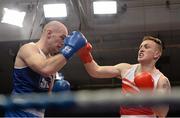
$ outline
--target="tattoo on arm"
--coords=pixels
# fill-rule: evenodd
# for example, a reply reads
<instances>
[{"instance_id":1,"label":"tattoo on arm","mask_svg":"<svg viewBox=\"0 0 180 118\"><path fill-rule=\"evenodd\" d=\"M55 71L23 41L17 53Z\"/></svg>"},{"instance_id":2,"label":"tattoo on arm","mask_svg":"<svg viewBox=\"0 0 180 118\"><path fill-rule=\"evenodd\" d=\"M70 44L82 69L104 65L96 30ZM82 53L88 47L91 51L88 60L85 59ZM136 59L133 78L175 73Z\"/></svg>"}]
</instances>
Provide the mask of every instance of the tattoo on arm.
<instances>
[{"instance_id":1,"label":"tattoo on arm","mask_svg":"<svg viewBox=\"0 0 180 118\"><path fill-rule=\"evenodd\" d=\"M170 84L168 80L166 80L162 85L162 89L166 91L166 92L170 92L171 89Z\"/></svg>"}]
</instances>

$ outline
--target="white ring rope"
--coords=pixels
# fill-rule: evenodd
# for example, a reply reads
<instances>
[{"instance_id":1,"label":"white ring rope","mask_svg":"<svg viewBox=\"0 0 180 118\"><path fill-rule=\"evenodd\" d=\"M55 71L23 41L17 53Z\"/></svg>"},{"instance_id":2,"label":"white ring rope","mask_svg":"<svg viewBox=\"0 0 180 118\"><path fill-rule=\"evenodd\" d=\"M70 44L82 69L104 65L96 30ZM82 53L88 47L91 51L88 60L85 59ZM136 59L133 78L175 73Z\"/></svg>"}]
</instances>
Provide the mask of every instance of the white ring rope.
<instances>
[{"instance_id":1,"label":"white ring rope","mask_svg":"<svg viewBox=\"0 0 180 118\"><path fill-rule=\"evenodd\" d=\"M90 105L113 105L117 106L124 105L140 105L138 104L145 105L150 105L171 104L180 105L180 91L178 90L174 90L169 96L168 94L164 95L160 95L156 93L152 95L148 94L142 95L133 95L125 96L121 94L120 89L106 89L102 90L92 90L94 91L85 90L74 92L69 92L53 93L49 95L44 93L40 94L35 93L27 94L21 94L12 96L8 96L0 95L0 107L3 108L15 108L19 107L24 108L36 107L41 108L54 106L59 107L70 107L76 105L82 107L87 107Z\"/></svg>"}]
</instances>

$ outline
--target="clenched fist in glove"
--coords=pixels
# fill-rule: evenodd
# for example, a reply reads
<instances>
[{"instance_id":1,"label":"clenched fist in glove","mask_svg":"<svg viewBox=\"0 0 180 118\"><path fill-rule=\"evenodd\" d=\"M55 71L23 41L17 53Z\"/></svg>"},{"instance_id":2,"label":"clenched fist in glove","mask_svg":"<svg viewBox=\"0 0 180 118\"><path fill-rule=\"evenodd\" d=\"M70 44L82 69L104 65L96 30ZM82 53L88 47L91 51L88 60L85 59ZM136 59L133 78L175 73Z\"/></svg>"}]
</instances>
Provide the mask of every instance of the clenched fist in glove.
<instances>
[{"instance_id":1,"label":"clenched fist in glove","mask_svg":"<svg viewBox=\"0 0 180 118\"><path fill-rule=\"evenodd\" d=\"M154 82L153 78L149 72L142 72L138 74L135 76L135 77L134 81L136 85L140 90L144 91L145 90L146 91L153 92L154 86Z\"/></svg>"},{"instance_id":2,"label":"clenched fist in glove","mask_svg":"<svg viewBox=\"0 0 180 118\"><path fill-rule=\"evenodd\" d=\"M64 46L60 51L64 56L67 60L72 57L74 53L75 53L81 48L86 45L87 41L86 39L81 32L74 31L64 39Z\"/></svg>"},{"instance_id":3,"label":"clenched fist in glove","mask_svg":"<svg viewBox=\"0 0 180 118\"><path fill-rule=\"evenodd\" d=\"M89 63L93 60L93 58L91 54L92 46L90 43L86 43L86 45L78 51L78 54L81 60L84 64Z\"/></svg>"}]
</instances>

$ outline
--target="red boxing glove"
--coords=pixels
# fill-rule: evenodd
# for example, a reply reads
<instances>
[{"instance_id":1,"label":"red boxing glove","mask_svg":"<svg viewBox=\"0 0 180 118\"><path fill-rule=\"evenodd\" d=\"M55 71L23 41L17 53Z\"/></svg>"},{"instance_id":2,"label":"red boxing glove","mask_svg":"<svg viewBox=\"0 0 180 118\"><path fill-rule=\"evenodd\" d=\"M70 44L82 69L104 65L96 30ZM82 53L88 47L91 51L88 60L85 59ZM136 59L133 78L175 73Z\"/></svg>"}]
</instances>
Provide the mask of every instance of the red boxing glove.
<instances>
[{"instance_id":1,"label":"red boxing glove","mask_svg":"<svg viewBox=\"0 0 180 118\"><path fill-rule=\"evenodd\" d=\"M81 60L84 64L92 62L93 58L90 52L92 49L92 45L89 43L88 43L78 51L78 54Z\"/></svg>"},{"instance_id":2,"label":"red boxing glove","mask_svg":"<svg viewBox=\"0 0 180 118\"><path fill-rule=\"evenodd\" d=\"M134 81L137 87L141 90L150 90L148 91L152 92L154 88L154 82L153 78L149 72L142 72L138 74L135 76L135 77Z\"/></svg>"}]
</instances>

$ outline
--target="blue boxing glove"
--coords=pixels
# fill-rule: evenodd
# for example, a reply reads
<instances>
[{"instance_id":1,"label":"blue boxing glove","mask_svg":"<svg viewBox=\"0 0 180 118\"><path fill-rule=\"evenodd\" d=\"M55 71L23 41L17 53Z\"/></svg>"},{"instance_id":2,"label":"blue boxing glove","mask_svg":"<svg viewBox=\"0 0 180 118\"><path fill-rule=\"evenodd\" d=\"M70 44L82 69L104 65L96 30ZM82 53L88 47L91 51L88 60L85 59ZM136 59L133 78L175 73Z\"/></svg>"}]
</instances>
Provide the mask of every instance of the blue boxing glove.
<instances>
[{"instance_id":1,"label":"blue boxing glove","mask_svg":"<svg viewBox=\"0 0 180 118\"><path fill-rule=\"evenodd\" d=\"M70 90L70 83L68 81L64 80L55 80L54 85L52 91L55 92L67 91Z\"/></svg>"},{"instance_id":2,"label":"blue boxing glove","mask_svg":"<svg viewBox=\"0 0 180 118\"><path fill-rule=\"evenodd\" d=\"M63 77L62 73L56 73L56 78L54 82L54 85L52 91L55 92L66 91L70 90L70 83L68 81L64 80L64 75Z\"/></svg>"},{"instance_id":3,"label":"blue boxing glove","mask_svg":"<svg viewBox=\"0 0 180 118\"><path fill-rule=\"evenodd\" d=\"M73 54L77 52L78 50L86 45L87 40L83 35L82 33L75 31L74 31L64 39L64 46L60 51L67 60L73 56Z\"/></svg>"}]
</instances>

